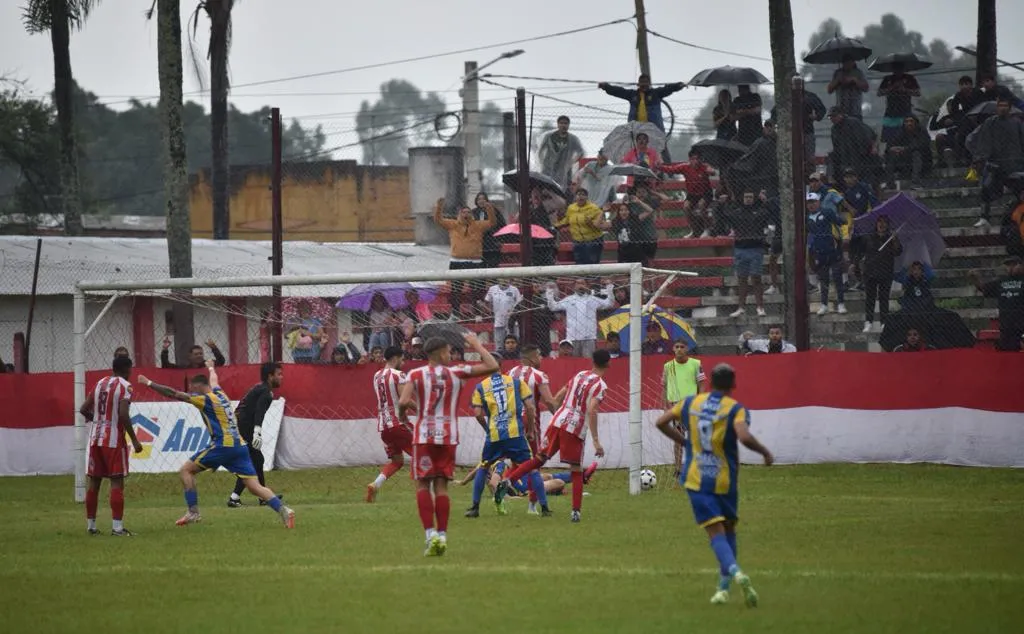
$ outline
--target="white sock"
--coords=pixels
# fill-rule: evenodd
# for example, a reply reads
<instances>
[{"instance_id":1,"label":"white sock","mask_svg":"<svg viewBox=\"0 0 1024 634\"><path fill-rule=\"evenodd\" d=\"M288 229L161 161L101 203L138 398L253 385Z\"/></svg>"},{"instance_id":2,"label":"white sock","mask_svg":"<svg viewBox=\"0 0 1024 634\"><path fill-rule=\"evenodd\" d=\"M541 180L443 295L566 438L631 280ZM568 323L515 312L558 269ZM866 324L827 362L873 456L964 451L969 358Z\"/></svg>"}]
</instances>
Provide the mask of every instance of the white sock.
<instances>
[{"instance_id":1,"label":"white sock","mask_svg":"<svg viewBox=\"0 0 1024 634\"><path fill-rule=\"evenodd\" d=\"M123 520L118 520L114 519L112 523L112 527L114 531L124 531Z\"/></svg>"},{"instance_id":2,"label":"white sock","mask_svg":"<svg viewBox=\"0 0 1024 634\"><path fill-rule=\"evenodd\" d=\"M379 473L373 482L374 488L379 489L383 484L387 478L383 473Z\"/></svg>"},{"instance_id":3,"label":"white sock","mask_svg":"<svg viewBox=\"0 0 1024 634\"><path fill-rule=\"evenodd\" d=\"M87 518L87 529L91 530L95 530L96 528L96 522L95 518Z\"/></svg>"},{"instance_id":4,"label":"white sock","mask_svg":"<svg viewBox=\"0 0 1024 634\"><path fill-rule=\"evenodd\" d=\"M532 502L529 502L528 507L528 512L532 512L536 510L536 503Z\"/></svg>"},{"instance_id":5,"label":"white sock","mask_svg":"<svg viewBox=\"0 0 1024 634\"><path fill-rule=\"evenodd\" d=\"M437 536L442 539L446 539L446 532L444 531L439 531L438 533L437 531Z\"/></svg>"},{"instance_id":6,"label":"white sock","mask_svg":"<svg viewBox=\"0 0 1024 634\"><path fill-rule=\"evenodd\" d=\"M430 529L426 529L425 533L425 537L427 541L430 541L432 537L433 537L435 533L435 529L431 528Z\"/></svg>"},{"instance_id":7,"label":"white sock","mask_svg":"<svg viewBox=\"0 0 1024 634\"><path fill-rule=\"evenodd\" d=\"M241 496L235 493L233 491L230 495L230 500L235 501L239 501Z\"/></svg>"}]
</instances>

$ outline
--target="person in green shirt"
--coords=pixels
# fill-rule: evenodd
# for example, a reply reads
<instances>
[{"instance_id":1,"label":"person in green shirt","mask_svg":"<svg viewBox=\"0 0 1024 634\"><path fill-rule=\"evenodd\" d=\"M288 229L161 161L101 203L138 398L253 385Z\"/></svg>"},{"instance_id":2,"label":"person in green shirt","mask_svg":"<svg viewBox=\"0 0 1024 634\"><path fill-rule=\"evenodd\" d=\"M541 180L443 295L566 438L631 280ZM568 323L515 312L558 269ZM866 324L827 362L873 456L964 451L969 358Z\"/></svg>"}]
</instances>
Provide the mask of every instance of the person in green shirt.
<instances>
[{"instance_id":1,"label":"person in green shirt","mask_svg":"<svg viewBox=\"0 0 1024 634\"><path fill-rule=\"evenodd\" d=\"M673 345L674 358L666 363L663 368L662 383L666 410L670 409L687 397L701 392L705 377L700 361L688 355L688 343L682 340L676 340ZM681 471L683 454L681 445L675 444L674 449L675 476L677 480Z\"/></svg>"}]
</instances>

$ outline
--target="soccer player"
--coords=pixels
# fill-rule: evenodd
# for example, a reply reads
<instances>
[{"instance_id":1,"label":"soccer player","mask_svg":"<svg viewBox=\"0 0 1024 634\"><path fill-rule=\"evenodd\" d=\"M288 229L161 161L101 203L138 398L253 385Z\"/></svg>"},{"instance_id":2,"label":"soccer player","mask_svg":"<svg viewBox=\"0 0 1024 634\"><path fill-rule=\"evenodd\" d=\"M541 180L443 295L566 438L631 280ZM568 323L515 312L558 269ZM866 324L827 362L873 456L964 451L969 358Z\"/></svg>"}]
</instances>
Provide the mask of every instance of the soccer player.
<instances>
[{"instance_id":1,"label":"soccer player","mask_svg":"<svg viewBox=\"0 0 1024 634\"><path fill-rule=\"evenodd\" d=\"M164 396L191 404L198 409L210 435L210 445L191 456L178 471L184 488L184 496L188 510L176 523L179 527L201 521L195 479L195 475L207 469L213 470L222 467L243 480L247 489L279 514L286 528L294 528L294 511L283 504L273 491L259 483L245 442L239 432L235 414L229 398L220 387L213 360L206 360L209 377L201 374L193 376L190 380L191 395L155 383L140 374L139 381Z\"/></svg>"},{"instance_id":2,"label":"soccer player","mask_svg":"<svg viewBox=\"0 0 1024 634\"><path fill-rule=\"evenodd\" d=\"M427 548L425 552L426 556L439 556L444 554L447 548L446 532L450 513L450 500L448 494L448 481L453 478L456 448L459 440L457 410L460 394L467 378L490 375L499 369L498 362L481 344L473 333L465 333L464 338L467 347L479 354L483 363L475 366L461 364L448 367L451 357L451 346L443 339L434 336L425 343L424 350L428 357L428 364L410 371L399 400L398 417L403 424L409 425L408 413L411 409L417 411L413 430L412 477L417 483L417 504L421 521L425 530Z\"/></svg>"},{"instance_id":3,"label":"soccer player","mask_svg":"<svg viewBox=\"0 0 1024 634\"><path fill-rule=\"evenodd\" d=\"M735 527L738 520L738 480L739 460L737 440L763 456L765 465L770 466L774 460L771 452L749 432L750 417L747 409L730 396L736 385L734 368L726 364L719 364L711 372L711 392L688 396L663 414L655 423L661 432L678 444L686 444L686 459L680 481L688 493L696 522L707 531L712 549L720 565L720 580L717 590L711 599L712 604L723 604L729 600L729 584L732 579L739 584L749 607L757 607L758 596L737 562L737 545ZM675 424L676 420L681 423L685 434Z\"/></svg>"},{"instance_id":4,"label":"soccer player","mask_svg":"<svg viewBox=\"0 0 1024 634\"><path fill-rule=\"evenodd\" d=\"M534 395L538 413L536 419L536 424L527 430L527 437L531 451L535 454L539 453L540 430L540 405L544 405L552 413L556 412L560 400L553 397L550 390L550 382L548 376L540 370L542 359L539 347L535 345L527 345L522 348L520 357L522 364L511 369L508 376L524 381ZM528 513L537 515L541 513L536 506L539 500L542 508L547 506L546 490L532 491L532 478L527 478L530 491Z\"/></svg>"},{"instance_id":5,"label":"soccer player","mask_svg":"<svg viewBox=\"0 0 1024 634\"><path fill-rule=\"evenodd\" d=\"M99 534L96 524L98 497L103 478L110 479L110 504L112 515L112 535L129 537L134 534L123 526L124 498L124 480L129 470L129 461L125 436L129 439L135 454L143 449L134 432L129 413L133 390L129 380L133 363L129 357L117 355L112 364L113 374L98 381L93 391L80 408L80 414L93 423L90 433L87 471L88 483L86 498L87 529L89 534Z\"/></svg>"},{"instance_id":6,"label":"soccer player","mask_svg":"<svg viewBox=\"0 0 1024 634\"><path fill-rule=\"evenodd\" d=\"M699 360L688 356L688 343L681 339L674 342L673 347L673 358L663 365L662 384L664 394L665 410L669 410L688 396L700 393L706 378ZM682 445L674 444L675 477L679 478L682 468L683 456Z\"/></svg>"},{"instance_id":7,"label":"soccer player","mask_svg":"<svg viewBox=\"0 0 1024 634\"><path fill-rule=\"evenodd\" d=\"M516 463L525 463L534 456L526 439L526 430L535 428L536 418L533 394L525 382L498 371L478 384L474 390L471 401L476 417L487 434L482 453L481 464L489 464L507 458ZM488 478L488 470L479 469L474 480L472 505L465 513L465 517L478 517L480 500ZM534 490L542 494L542 516L550 516L542 478L537 471L532 471L529 476ZM507 511L503 500L495 506L499 515L506 515Z\"/></svg>"},{"instance_id":8,"label":"soccer player","mask_svg":"<svg viewBox=\"0 0 1024 634\"><path fill-rule=\"evenodd\" d=\"M510 481L514 481L530 471L538 469L558 452L562 461L570 465L573 484L571 522L578 523L581 518L581 509L584 485L584 476L581 463L585 440L588 429L592 437L596 457L603 457L604 451L598 437L597 419L599 407L608 388L603 379L611 357L606 350L598 350L592 353L592 369L578 372L565 388L564 400L554 416L548 428L538 456L520 465L502 479L495 491L495 501L500 504L510 485Z\"/></svg>"},{"instance_id":9,"label":"soccer player","mask_svg":"<svg viewBox=\"0 0 1024 634\"><path fill-rule=\"evenodd\" d=\"M279 388L283 381L283 371L280 363L268 362L261 365L260 372L261 382L250 389L241 400L236 412L239 433L248 445L249 455L254 467L259 484L265 487L264 464L264 457L262 453L262 426L266 413L274 399L273 389ZM227 503L228 507L234 508L243 506L239 495L245 490L245 481L239 477ZM261 499L260 505L266 505ZM284 499L279 494L278 499Z\"/></svg>"},{"instance_id":10,"label":"soccer player","mask_svg":"<svg viewBox=\"0 0 1024 634\"><path fill-rule=\"evenodd\" d=\"M402 348L397 346L391 346L384 351L385 367L375 373L373 380L373 386L378 406L378 431L385 448L386 455L389 461L382 469L374 481L367 485L366 501L370 503L374 502L378 492L385 481L401 469L404 463L403 452L412 456L412 430L400 421L397 410L401 391L407 380L406 375L400 371L405 357Z\"/></svg>"}]
</instances>

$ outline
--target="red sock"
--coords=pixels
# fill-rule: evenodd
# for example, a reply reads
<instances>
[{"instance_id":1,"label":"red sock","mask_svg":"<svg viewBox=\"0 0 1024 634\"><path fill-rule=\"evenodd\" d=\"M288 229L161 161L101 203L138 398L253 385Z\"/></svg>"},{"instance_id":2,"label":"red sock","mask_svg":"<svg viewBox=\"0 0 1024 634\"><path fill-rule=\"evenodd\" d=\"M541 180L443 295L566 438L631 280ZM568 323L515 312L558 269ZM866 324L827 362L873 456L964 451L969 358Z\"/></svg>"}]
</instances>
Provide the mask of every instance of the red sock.
<instances>
[{"instance_id":1,"label":"red sock","mask_svg":"<svg viewBox=\"0 0 1024 634\"><path fill-rule=\"evenodd\" d=\"M402 465L401 463L389 462L381 469L381 474L385 476L385 478L389 478L401 469Z\"/></svg>"},{"instance_id":2,"label":"red sock","mask_svg":"<svg viewBox=\"0 0 1024 634\"><path fill-rule=\"evenodd\" d=\"M425 531L434 527L434 501L430 489L419 489L417 492L417 504L420 518Z\"/></svg>"},{"instance_id":3,"label":"red sock","mask_svg":"<svg viewBox=\"0 0 1024 634\"><path fill-rule=\"evenodd\" d=\"M124 491L120 488L111 488L110 493L110 503L113 520L122 520L124 511Z\"/></svg>"},{"instance_id":4,"label":"red sock","mask_svg":"<svg viewBox=\"0 0 1024 634\"><path fill-rule=\"evenodd\" d=\"M532 478L527 478L527 482L529 495L528 498L530 503L532 504L537 502L537 496L536 492L533 487L533 483Z\"/></svg>"},{"instance_id":5,"label":"red sock","mask_svg":"<svg viewBox=\"0 0 1024 634\"><path fill-rule=\"evenodd\" d=\"M447 494L439 495L434 499L434 504L437 523L437 530L440 532L446 532L450 513L450 499Z\"/></svg>"},{"instance_id":6,"label":"red sock","mask_svg":"<svg viewBox=\"0 0 1024 634\"><path fill-rule=\"evenodd\" d=\"M98 502L98 491L87 488L85 500L86 513L87 519L95 519L96 517Z\"/></svg>"},{"instance_id":7,"label":"red sock","mask_svg":"<svg viewBox=\"0 0 1024 634\"><path fill-rule=\"evenodd\" d=\"M512 471L505 474L504 478L513 482L524 476L526 474L536 469L539 469L545 462L538 457L535 457L515 467Z\"/></svg>"},{"instance_id":8,"label":"red sock","mask_svg":"<svg viewBox=\"0 0 1024 634\"><path fill-rule=\"evenodd\" d=\"M572 487L572 502L573 510L579 511L581 509L584 485L583 478L583 473L574 469L571 473Z\"/></svg>"}]
</instances>

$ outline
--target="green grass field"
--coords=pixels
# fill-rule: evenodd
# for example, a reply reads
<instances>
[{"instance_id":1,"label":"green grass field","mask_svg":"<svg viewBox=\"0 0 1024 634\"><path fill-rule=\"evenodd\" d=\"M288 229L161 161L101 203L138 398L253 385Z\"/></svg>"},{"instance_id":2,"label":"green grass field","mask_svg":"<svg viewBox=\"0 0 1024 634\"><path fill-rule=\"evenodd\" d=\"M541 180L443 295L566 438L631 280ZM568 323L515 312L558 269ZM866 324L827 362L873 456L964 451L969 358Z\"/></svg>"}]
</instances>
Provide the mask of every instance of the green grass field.
<instances>
[{"instance_id":1,"label":"green grass field","mask_svg":"<svg viewBox=\"0 0 1024 634\"><path fill-rule=\"evenodd\" d=\"M371 469L273 472L268 481L297 511L297 530L286 531L272 512L253 506L232 510L223 505L233 480L224 474L203 474L199 484L204 523L183 528L173 526L184 507L175 476L137 476L128 484L126 525L138 534L130 540L110 537L105 487L99 513L102 536L86 535L82 506L71 503L70 477L0 478L0 498L6 521L0 545L0 612L5 632L423 632L768 632L835 634L842 632L1024 632L1024 472L919 466L823 466L744 469L738 556L762 597L759 609L745 609L736 590L729 606L709 605L718 571L702 531L693 524L685 494L672 485L662 469L658 489L633 498L625 494L625 473L598 471L588 489L581 525L568 523L569 497L553 498L554 518L526 516L524 500L510 500L511 515L499 518L486 503L478 520L463 519L470 489L455 488L447 556L426 559L407 470L388 483L376 505L361 500Z\"/></svg>"}]
</instances>

